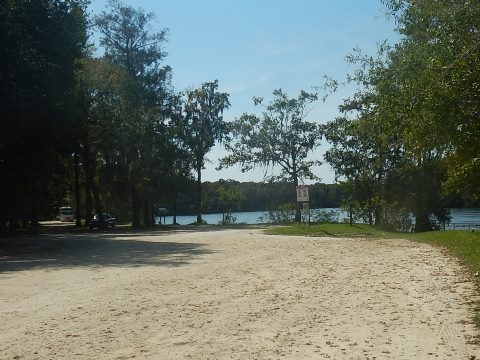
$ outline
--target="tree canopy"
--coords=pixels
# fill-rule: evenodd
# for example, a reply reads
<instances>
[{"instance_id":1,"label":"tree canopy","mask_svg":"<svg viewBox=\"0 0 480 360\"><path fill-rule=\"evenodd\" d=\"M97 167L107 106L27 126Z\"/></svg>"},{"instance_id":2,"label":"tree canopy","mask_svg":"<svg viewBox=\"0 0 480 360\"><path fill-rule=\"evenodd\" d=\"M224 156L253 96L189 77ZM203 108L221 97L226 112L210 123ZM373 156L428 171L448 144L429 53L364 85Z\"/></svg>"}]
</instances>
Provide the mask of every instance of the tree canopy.
<instances>
[{"instance_id":1,"label":"tree canopy","mask_svg":"<svg viewBox=\"0 0 480 360\"><path fill-rule=\"evenodd\" d=\"M180 98L181 104L179 111L178 120L177 124L180 130L180 138L192 154L193 163L197 178L197 222L202 222L202 187L201 172L205 164L205 156L215 144L218 141L222 141L225 137L227 133L227 125L223 118L223 112L230 107L229 94L217 91L219 86L217 79L213 82L207 82L203 84L199 88L186 90Z\"/></svg>"},{"instance_id":2,"label":"tree canopy","mask_svg":"<svg viewBox=\"0 0 480 360\"><path fill-rule=\"evenodd\" d=\"M346 58L358 67L346 80L357 84L357 91L340 105L341 116L324 125L308 120L308 113L319 95L304 91L291 99L282 89L274 90L272 100L266 104L261 97L254 98L259 114L245 113L229 123L223 112L231 106L229 94L220 90L219 81L206 81L198 87L179 91L172 87L173 70L167 63L166 45L168 29L155 27L153 14L115 0L108 0L106 10L90 18L87 12L88 0L50 0L32 1L6 0L0 3L0 38L2 45L0 67L0 230L38 224L39 219L51 219L60 206L72 205L76 208L77 226L81 226L80 216L88 222L94 213L113 212L120 221L131 222L134 227L153 225L159 207L170 207L172 212L196 210L199 222L203 210L255 209L254 197L272 206L295 202L293 187L305 180L317 179L316 167L322 161L314 152L324 137L331 145L324 158L335 170L343 191L348 191L347 203L360 220L398 229L422 231L437 228L449 218L445 208L447 198L480 200L480 2L471 0L383 0L389 16L395 19L400 37L398 44L380 43L377 54L369 55L356 50ZM202 173L210 150L219 142L223 142L229 154L221 160L221 167L238 165L243 172L259 166L265 170L265 181L280 181L278 189L258 192L254 186L225 182L221 186L206 184L202 193ZM89 44L89 28L99 33L99 52L94 52ZM316 196L315 204L332 203ZM338 87L338 81L331 81L332 88ZM331 192L317 192L329 197Z\"/></svg>"},{"instance_id":3,"label":"tree canopy","mask_svg":"<svg viewBox=\"0 0 480 360\"><path fill-rule=\"evenodd\" d=\"M75 115L72 110L72 100L75 87L75 73L79 67L79 60L86 51L86 37L85 1L25 1L7 0L0 3L0 41L3 45L0 60L0 116L1 120L0 144L0 229L8 222L11 228L18 226L19 222L37 224L39 214L49 211L42 206L55 194L66 190L68 186L62 179L68 171L65 155L71 151L69 141L74 135L72 131Z\"/></svg>"},{"instance_id":4,"label":"tree canopy","mask_svg":"<svg viewBox=\"0 0 480 360\"><path fill-rule=\"evenodd\" d=\"M352 185L358 201L361 180L372 189L367 196L367 205L359 205L365 208L376 202L377 206L371 207L372 217L378 222L387 222L386 209L401 208L414 214L416 231L428 230L447 219L441 200L444 190L469 191L475 195L479 194L478 172L480 149L477 140L480 134L478 86L480 78L479 55L480 7L477 2L463 1L426 1L418 2L398 0L383 1L397 21L401 41L394 46L382 45L376 57L368 56L358 52L348 57L349 61L359 64L359 68L350 79L362 87L352 98L346 100L341 107L347 117L330 122L326 136L334 145L325 158Z\"/></svg>"},{"instance_id":5,"label":"tree canopy","mask_svg":"<svg viewBox=\"0 0 480 360\"><path fill-rule=\"evenodd\" d=\"M309 153L319 145L322 137L322 130L320 125L315 122L306 121L310 104L318 99L317 94L301 91L297 98L290 98L280 88L273 92L274 99L265 107L261 116L245 113L239 118L229 124L232 137L233 138L224 145L230 153L220 161L222 167L240 164L242 172L250 170L256 166L260 166L265 168L279 166L280 174L274 176L274 180L289 180L296 187L304 179L317 179L313 171L313 167L322 163L318 160L308 158ZM263 98L254 98L255 106L262 106ZM300 213L298 208L295 220L299 221ZM296 193L293 188L292 194Z\"/></svg>"}]
</instances>

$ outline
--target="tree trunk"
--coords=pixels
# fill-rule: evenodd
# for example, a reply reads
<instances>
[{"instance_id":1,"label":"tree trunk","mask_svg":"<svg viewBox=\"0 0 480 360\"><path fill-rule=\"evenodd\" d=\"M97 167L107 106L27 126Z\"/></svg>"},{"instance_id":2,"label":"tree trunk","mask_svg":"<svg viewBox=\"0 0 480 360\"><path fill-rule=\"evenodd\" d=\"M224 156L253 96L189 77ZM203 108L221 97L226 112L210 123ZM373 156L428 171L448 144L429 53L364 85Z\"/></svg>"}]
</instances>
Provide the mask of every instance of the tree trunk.
<instances>
[{"instance_id":1,"label":"tree trunk","mask_svg":"<svg viewBox=\"0 0 480 360\"><path fill-rule=\"evenodd\" d=\"M149 206L145 199L144 198L142 202L143 210L142 208L143 216L143 221L144 227L149 227L152 225L150 219L150 211Z\"/></svg>"},{"instance_id":2,"label":"tree trunk","mask_svg":"<svg viewBox=\"0 0 480 360\"><path fill-rule=\"evenodd\" d=\"M87 145L84 145L82 154L83 158L84 166L84 171L85 193L85 224L87 227L92 218L92 211L93 207L91 195L92 194L91 173L91 167L90 154L89 156L90 151Z\"/></svg>"},{"instance_id":3,"label":"tree trunk","mask_svg":"<svg viewBox=\"0 0 480 360\"><path fill-rule=\"evenodd\" d=\"M432 225L430 220L428 214L421 212L415 214L415 232L420 232L431 231L432 229Z\"/></svg>"},{"instance_id":4,"label":"tree trunk","mask_svg":"<svg viewBox=\"0 0 480 360\"><path fill-rule=\"evenodd\" d=\"M95 209L97 214L98 214L100 222L100 227L105 227L105 220L103 216L104 210L98 190L98 188L96 185L94 180L95 176L95 161L93 157L90 152L90 156L91 162L90 160L91 169L89 173L90 175L90 179L89 179L92 192L93 193Z\"/></svg>"},{"instance_id":5,"label":"tree trunk","mask_svg":"<svg viewBox=\"0 0 480 360\"><path fill-rule=\"evenodd\" d=\"M104 211L98 191L98 190L92 179L92 192L93 192L95 207L97 215L98 214L100 222L100 227L105 227L106 225L105 220L103 216Z\"/></svg>"},{"instance_id":6,"label":"tree trunk","mask_svg":"<svg viewBox=\"0 0 480 360\"><path fill-rule=\"evenodd\" d=\"M131 191L132 212L132 227L135 228L139 228L140 226L140 206L137 189L136 190L135 185L132 184Z\"/></svg>"},{"instance_id":7,"label":"tree trunk","mask_svg":"<svg viewBox=\"0 0 480 360\"><path fill-rule=\"evenodd\" d=\"M177 224L177 193L175 190L175 193L173 201L173 223L174 225Z\"/></svg>"},{"instance_id":8,"label":"tree trunk","mask_svg":"<svg viewBox=\"0 0 480 360\"><path fill-rule=\"evenodd\" d=\"M351 200L350 199L349 206L349 225L352 226L353 226L353 208Z\"/></svg>"},{"instance_id":9,"label":"tree trunk","mask_svg":"<svg viewBox=\"0 0 480 360\"><path fill-rule=\"evenodd\" d=\"M78 144L77 146L74 155L74 164L75 186L75 207L76 227L80 227L81 225L81 217L80 202L80 198L79 171L79 167L78 148Z\"/></svg>"},{"instance_id":10,"label":"tree trunk","mask_svg":"<svg viewBox=\"0 0 480 360\"><path fill-rule=\"evenodd\" d=\"M103 208L99 194L96 186L94 182L95 173L94 169L95 163L94 159L88 146L84 145L83 157L84 157L85 176L86 200L86 225L90 224L92 208L91 195L93 193L95 209L99 217L101 227L105 225L103 217Z\"/></svg>"},{"instance_id":11,"label":"tree trunk","mask_svg":"<svg viewBox=\"0 0 480 360\"><path fill-rule=\"evenodd\" d=\"M202 162L202 158L198 159L197 160L197 223L202 223L202 191L201 176Z\"/></svg>"},{"instance_id":12,"label":"tree trunk","mask_svg":"<svg viewBox=\"0 0 480 360\"><path fill-rule=\"evenodd\" d=\"M153 205L151 196L148 191L144 191L143 202L143 208L144 226L147 227L152 227L154 224Z\"/></svg>"},{"instance_id":13,"label":"tree trunk","mask_svg":"<svg viewBox=\"0 0 480 360\"><path fill-rule=\"evenodd\" d=\"M372 205L371 194L369 194L369 197L367 201L368 217L368 222L371 227L373 224L373 210Z\"/></svg>"},{"instance_id":14,"label":"tree trunk","mask_svg":"<svg viewBox=\"0 0 480 360\"><path fill-rule=\"evenodd\" d=\"M91 196L92 190L91 183L90 179L92 179L91 172L91 167L89 142L88 139L89 139L88 130L84 129L85 133L81 137L76 150L80 151L80 146L83 142L83 151L81 151L81 155L83 159L84 170L85 202L85 226L89 225L92 218L92 200ZM84 127L88 118L88 108L87 104L85 100L85 93L82 79L80 77L80 107L82 118L81 123ZM76 205L77 211L77 218L78 220L79 203L79 201ZM76 159L76 166L78 163L78 159ZM77 182L76 184L76 189L78 189Z\"/></svg>"},{"instance_id":15,"label":"tree trunk","mask_svg":"<svg viewBox=\"0 0 480 360\"><path fill-rule=\"evenodd\" d=\"M30 222L30 226L34 227L38 226L39 222L38 217L38 205L37 196L35 193L32 195L31 202L31 209Z\"/></svg>"},{"instance_id":16,"label":"tree trunk","mask_svg":"<svg viewBox=\"0 0 480 360\"><path fill-rule=\"evenodd\" d=\"M296 205L295 214L295 222L297 223L301 223L301 217L300 204L297 200L295 195L295 201ZM296 191L298 184L298 178L296 174L294 176L294 181L295 193L296 195Z\"/></svg>"},{"instance_id":17,"label":"tree trunk","mask_svg":"<svg viewBox=\"0 0 480 360\"><path fill-rule=\"evenodd\" d=\"M429 217L428 211L426 209L427 205L427 199L425 195L428 190L425 189L425 185L428 183L425 179L426 175L422 168L423 164L422 157L418 161L417 165L420 169L420 173L418 176L417 184L415 194L415 232L423 232L432 230L432 224Z\"/></svg>"},{"instance_id":18,"label":"tree trunk","mask_svg":"<svg viewBox=\"0 0 480 360\"><path fill-rule=\"evenodd\" d=\"M147 196L146 191L143 191L141 195L141 200L142 198L141 204L142 208L143 220L143 225L144 227L148 227L150 226L149 213L149 209Z\"/></svg>"},{"instance_id":19,"label":"tree trunk","mask_svg":"<svg viewBox=\"0 0 480 360\"><path fill-rule=\"evenodd\" d=\"M377 204L374 211L374 222L375 226L377 226L383 223L384 221L381 214L382 214L382 208L381 210L378 204Z\"/></svg>"}]
</instances>

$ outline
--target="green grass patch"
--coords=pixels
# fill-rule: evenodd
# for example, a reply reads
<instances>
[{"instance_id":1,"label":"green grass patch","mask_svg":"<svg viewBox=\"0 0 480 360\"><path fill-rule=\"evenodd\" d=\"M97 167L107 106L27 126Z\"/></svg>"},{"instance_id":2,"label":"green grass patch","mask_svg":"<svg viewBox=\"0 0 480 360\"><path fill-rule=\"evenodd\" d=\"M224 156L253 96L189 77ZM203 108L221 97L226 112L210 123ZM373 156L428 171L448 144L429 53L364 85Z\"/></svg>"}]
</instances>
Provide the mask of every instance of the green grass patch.
<instances>
[{"instance_id":1,"label":"green grass patch","mask_svg":"<svg viewBox=\"0 0 480 360\"><path fill-rule=\"evenodd\" d=\"M391 237L392 233L381 230L369 225L359 224L355 224L351 227L349 224L337 223L326 223L324 224L317 224L308 226L304 225L294 225L275 227L266 230L267 234L278 235L309 236L319 236L342 237Z\"/></svg>"}]
</instances>

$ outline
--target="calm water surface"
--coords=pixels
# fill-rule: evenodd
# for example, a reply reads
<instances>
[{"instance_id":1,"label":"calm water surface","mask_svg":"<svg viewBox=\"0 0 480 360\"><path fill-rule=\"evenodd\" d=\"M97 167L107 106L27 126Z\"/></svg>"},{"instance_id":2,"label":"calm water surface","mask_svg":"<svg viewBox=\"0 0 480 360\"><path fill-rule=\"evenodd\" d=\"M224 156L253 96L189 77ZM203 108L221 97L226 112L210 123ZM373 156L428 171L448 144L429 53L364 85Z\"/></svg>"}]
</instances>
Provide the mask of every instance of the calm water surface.
<instances>
[{"instance_id":1,"label":"calm water surface","mask_svg":"<svg viewBox=\"0 0 480 360\"><path fill-rule=\"evenodd\" d=\"M474 228L480 230L480 208L452 208L450 210L452 219L450 224L446 226L446 229L460 229L462 230Z\"/></svg>"},{"instance_id":2,"label":"calm water surface","mask_svg":"<svg viewBox=\"0 0 480 360\"><path fill-rule=\"evenodd\" d=\"M452 218L450 226L445 227L452 229L465 229L473 227L480 229L480 208L464 208L458 209L454 208L450 209ZM258 224L262 223L261 217L265 214L261 211L257 211L255 212L236 212L231 214L236 218L236 223L254 224ZM203 214L201 218L209 224L218 224L222 219L222 214ZM196 216L177 216L177 223L184 225L190 224L196 222ZM335 210L339 212L339 220L341 221L349 215L340 209L320 209L325 211ZM173 216L166 216L165 219L166 224L173 224Z\"/></svg>"}]
</instances>

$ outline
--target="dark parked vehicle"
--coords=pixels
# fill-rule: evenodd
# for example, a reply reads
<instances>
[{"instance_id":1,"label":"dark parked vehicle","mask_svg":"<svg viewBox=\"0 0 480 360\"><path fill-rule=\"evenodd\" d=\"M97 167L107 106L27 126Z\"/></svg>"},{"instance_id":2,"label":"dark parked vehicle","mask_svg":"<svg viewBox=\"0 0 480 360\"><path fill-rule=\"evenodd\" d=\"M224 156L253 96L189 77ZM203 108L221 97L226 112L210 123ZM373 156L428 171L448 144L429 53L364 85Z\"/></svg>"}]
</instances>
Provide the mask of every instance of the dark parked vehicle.
<instances>
[{"instance_id":1,"label":"dark parked vehicle","mask_svg":"<svg viewBox=\"0 0 480 360\"><path fill-rule=\"evenodd\" d=\"M116 218L113 217L109 214L104 212L103 217L104 223L104 227L109 227L110 225L113 229L114 228L116 224ZM101 224L99 215L97 213L90 222L89 225L90 229L99 228L101 228Z\"/></svg>"}]
</instances>

